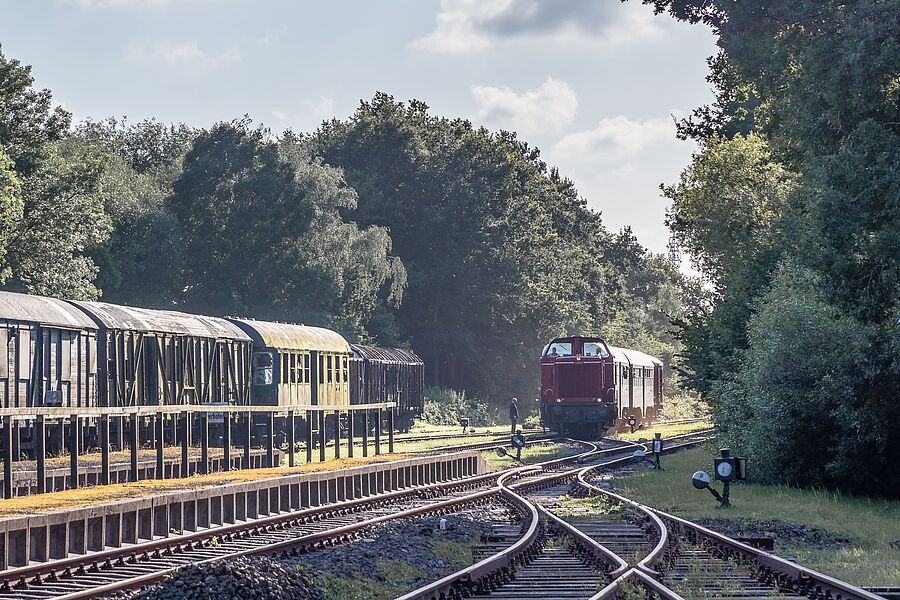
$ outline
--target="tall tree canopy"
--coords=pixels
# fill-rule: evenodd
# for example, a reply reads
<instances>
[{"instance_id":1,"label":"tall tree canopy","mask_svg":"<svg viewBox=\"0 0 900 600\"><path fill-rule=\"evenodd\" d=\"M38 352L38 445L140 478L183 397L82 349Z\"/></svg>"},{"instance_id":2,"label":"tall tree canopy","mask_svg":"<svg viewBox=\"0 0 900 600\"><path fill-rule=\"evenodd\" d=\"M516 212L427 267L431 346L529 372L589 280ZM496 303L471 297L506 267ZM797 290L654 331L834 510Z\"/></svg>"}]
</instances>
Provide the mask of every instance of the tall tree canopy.
<instances>
[{"instance_id":1,"label":"tall tree canopy","mask_svg":"<svg viewBox=\"0 0 900 600\"><path fill-rule=\"evenodd\" d=\"M81 298L95 298L100 294L94 283L98 268L88 254L91 247L99 243L108 235L110 225L96 199L102 165L97 153L66 140L71 115L59 107L53 108L49 90L34 90L30 68L13 59L7 59L0 51L0 190L0 236L6 236L6 256L0 255L0 261L7 261L6 267L0 262L0 278L12 288L33 293Z\"/></svg>"},{"instance_id":2,"label":"tall tree canopy","mask_svg":"<svg viewBox=\"0 0 900 600\"><path fill-rule=\"evenodd\" d=\"M406 276L401 264L390 255L391 241L384 229L374 226L361 229L342 220L339 211L355 208L356 192L345 184L339 171L309 157L299 141L290 136L280 144L266 138L266 132L243 121L218 125L198 135L187 156L168 203L178 223L182 255L178 269L176 302L187 309L222 314L251 315L258 318L304 321L334 326L352 335L366 338L367 326L382 303L399 304Z\"/></svg>"},{"instance_id":3,"label":"tall tree canopy","mask_svg":"<svg viewBox=\"0 0 900 600\"><path fill-rule=\"evenodd\" d=\"M433 116L423 102L402 103L380 93L346 121L329 121L311 137L311 146L329 163L342 168L359 197L358 207L347 214L362 224L388 227L397 252L409 271L409 293L398 315L402 333L425 358L431 383L463 387L493 396L534 393L536 356L548 338L572 332L601 333L627 300L618 273L629 272L645 258L643 250L616 272L603 259L613 238L571 183L541 161L539 152L507 132L492 133L465 120Z\"/></svg>"},{"instance_id":4,"label":"tall tree canopy","mask_svg":"<svg viewBox=\"0 0 900 600\"><path fill-rule=\"evenodd\" d=\"M719 36L720 54L709 62L718 101L697 111L680 126L682 135L696 137L704 146L679 184L667 190L674 203L669 222L718 293L715 307L685 320L682 331L689 382L721 408L721 425L736 443L745 443L768 479L805 484L827 485L900 494L900 479L889 456L900 440L900 359L895 342L900 301L900 211L896 210L900 187L900 46L896 41L900 18L894 2L881 0L825 1L643 0L680 19L710 24ZM766 452L765 440L746 438L744 430L762 438L773 434L765 425L780 414L772 412L775 400L796 403L798 411L783 410L779 416L790 420L779 452ZM810 427L833 433L831 452L805 452ZM774 366L788 360L802 375ZM716 163L734 168L709 170ZM733 421L734 406L743 418ZM825 346L826 338L841 352Z\"/></svg>"}]
</instances>

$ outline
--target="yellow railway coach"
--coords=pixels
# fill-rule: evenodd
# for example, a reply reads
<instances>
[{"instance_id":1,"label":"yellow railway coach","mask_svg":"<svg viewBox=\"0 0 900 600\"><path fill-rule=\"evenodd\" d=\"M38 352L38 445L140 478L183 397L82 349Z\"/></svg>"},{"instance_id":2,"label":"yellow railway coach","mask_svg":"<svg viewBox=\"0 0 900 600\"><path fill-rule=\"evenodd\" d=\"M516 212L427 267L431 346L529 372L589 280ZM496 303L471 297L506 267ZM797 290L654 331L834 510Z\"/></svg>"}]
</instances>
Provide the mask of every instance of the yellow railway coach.
<instances>
[{"instance_id":1,"label":"yellow railway coach","mask_svg":"<svg viewBox=\"0 0 900 600\"><path fill-rule=\"evenodd\" d=\"M277 323L244 319L229 319L253 340L253 353L251 359L252 403L256 405L283 406L321 405L330 406L349 406L349 378L348 367L351 351L348 342L338 333L322 328L283 323Z\"/></svg>"}]
</instances>

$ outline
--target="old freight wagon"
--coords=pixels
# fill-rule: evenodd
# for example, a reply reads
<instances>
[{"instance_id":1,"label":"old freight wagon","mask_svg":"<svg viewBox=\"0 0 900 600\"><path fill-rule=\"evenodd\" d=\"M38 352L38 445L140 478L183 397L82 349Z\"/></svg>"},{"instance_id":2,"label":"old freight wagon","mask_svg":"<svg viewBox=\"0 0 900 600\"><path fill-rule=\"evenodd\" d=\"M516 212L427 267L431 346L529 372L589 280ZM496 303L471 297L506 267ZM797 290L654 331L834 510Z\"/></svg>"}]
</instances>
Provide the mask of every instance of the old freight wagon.
<instances>
[{"instance_id":1,"label":"old freight wagon","mask_svg":"<svg viewBox=\"0 0 900 600\"><path fill-rule=\"evenodd\" d=\"M98 401L101 406L170 405L220 403L247 405L250 400L249 368L251 340L241 329L225 319L168 311L121 306L107 303L72 301L74 305L92 319L98 328L98 359L107 375L99 380Z\"/></svg>"},{"instance_id":2,"label":"old freight wagon","mask_svg":"<svg viewBox=\"0 0 900 600\"><path fill-rule=\"evenodd\" d=\"M395 402L394 415L395 427L403 431L408 431L412 424L414 417L421 415L424 403L424 362L410 350L351 344L353 358L350 362L351 393L350 404L367 404L383 402Z\"/></svg>"},{"instance_id":3,"label":"old freight wagon","mask_svg":"<svg viewBox=\"0 0 900 600\"><path fill-rule=\"evenodd\" d=\"M98 405L97 352L97 325L83 312L63 300L0 291L0 395L5 408L44 406L88 407Z\"/></svg>"}]
</instances>

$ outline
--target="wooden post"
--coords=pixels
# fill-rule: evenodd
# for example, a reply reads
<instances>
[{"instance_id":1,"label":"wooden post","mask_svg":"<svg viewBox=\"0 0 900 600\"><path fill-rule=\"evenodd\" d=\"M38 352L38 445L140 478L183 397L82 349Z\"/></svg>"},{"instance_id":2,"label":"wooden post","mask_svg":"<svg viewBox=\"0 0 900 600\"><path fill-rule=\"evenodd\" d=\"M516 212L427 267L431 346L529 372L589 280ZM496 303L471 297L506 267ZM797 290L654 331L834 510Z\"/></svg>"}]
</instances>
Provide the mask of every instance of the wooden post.
<instances>
[{"instance_id":1,"label":"wooden post","mask_svg":"<svg viewBox=\"0 0 900 600\"><path fill-rule=\"evenodd\" d=\"M77 489L79 486L79 456L80 442L79 440L81 427L78 415L74 414L70 416L69 435L70 471L70 478L69 489Z\"/></svg>"},{"instance_id":2,"label":"wooden post","mask_svg":"<svg viewBox=\"0 0 900 600\"><path fill-rule=\"evenodd\" d=\"M224 462L223 469L227 471L231 469L231 438L232 416L232 412L225 412L223 419L223 460Z\"/></svg>"},{"instance_id":3,"label":"wooden post","mask_svg":"<svg viewBox=\"0 0 900 600\"><path fill-rule=\"evenodd\" d=\"M296 444L295 420L294 411L289 411L287 416L288 438L288 463L290 467L295 467L295 442Z\"/></svg>"},{"instance_id":4,"label":"wooden post","mask_svg":"<svg viewBox=\"0 0 900 600\"><path fill-rule=\"evenodd\" d=\"M201 452L199 470L200 474L207 474L209 471L209 431L208 412L201 412L199 416L200 422L200 446Z\"/></svg>"},{"instance_id":5,"label":"wooden post","mask_svg":"<svg viewBox=\"0 0 900 600\"><path fill-rule=\"evenodd\" d=\"M46 423L43 415L37 415L35 421L35 447L36 461L37 493L44 493L46 490Z\"/></svg>"},{"instance_id":6,"label":"wooden post","mask_svg":"<svg viewBox=\"0 0 900 600\"><path fill-rule=\"evenodd\" d=\"M131 417L130 446L130 463L129 480L134 482L139 480L139 457L140 423L140 416L135 412Z\"/></svg>"},{"instance_id":7,"label":"wooden post","mask_svg":"<svg viewBox=\"0 0 900 600\"><path fill-rule=\"evenodd\" d=\"M306 411L306 425L305 429L306 445L306 462L311 464L312 460L313 443L312 422L312 415L311 411Z\"/></svg>"},{"instance_id":8,"label":"wooden post","mask_svg":"<svg viewBox=\"0 0 900 600\"><path fill-rule=\"evenodd\" d=\"M165 479L164 462L164 448L165 444L164 439L164 415L162 412L158 412L155 417L155 422L154 422L156 438L156 479Z\"/></svg>"},{"instance_id":9,"label":"wooden post","mask_svg":"<svg viewBox=\"0 0 900 600\"><path fill-rule=\"evenodd\" d=\"M181 470L180 477L189 477L191 441L191 415L189 411L183 411L181 417Z\"/></svg>"},{"instance_id":10,"label":"wooden post","mask_svg":"<svg viewBox=\"0 0 900 600\"><path fill-rule=\"evenodd\" d=\"M375 426L375 455L381 455L381 409L379 408L375 410L376 417Z\"/></svg>"},{"instance_id":11,"label":"wooden post","mask_svg":"<svg viewBox=\"0 0 900 600\"><path fill-rule=\"evenodd\" d=\"M98 424L100 431L101 459L101 472L100 483L107 486L110 482L110 418L108 414L102 414Z\"/></svg>"},{"instance_id":12,"label":"wooden post","mask_svg":"<svg viewBox=\"0 0 900 600\"><path fill-rule=\"evenodd\" d=\"M274 467L274 436L275 432L274 425L274 409L272 411L265 413L266 419L266 436L267 440L266 445L266 466L270 468Z\"/></svg>"},{"instance_id":13,"label":"wooden post","mask_svg":"<svg viewBox=\"0 0 900 600\"><path fill-rule=\"evenodd\" d=\"M353 411L348 411L348 455L349 459L354 457L354 416L355 416Z\"/></svg>"},{"instance_id":14,"label":"wooden post","mask_svg":"<svg viewBox=\"0 0 900 600\"><path fill-rule=\"evenodd\" d=\"M362 410L363 420L363 428L362 451L362 456L367 458L368 454L368 438L369 410Z\"/></svg>"}]
</instances>

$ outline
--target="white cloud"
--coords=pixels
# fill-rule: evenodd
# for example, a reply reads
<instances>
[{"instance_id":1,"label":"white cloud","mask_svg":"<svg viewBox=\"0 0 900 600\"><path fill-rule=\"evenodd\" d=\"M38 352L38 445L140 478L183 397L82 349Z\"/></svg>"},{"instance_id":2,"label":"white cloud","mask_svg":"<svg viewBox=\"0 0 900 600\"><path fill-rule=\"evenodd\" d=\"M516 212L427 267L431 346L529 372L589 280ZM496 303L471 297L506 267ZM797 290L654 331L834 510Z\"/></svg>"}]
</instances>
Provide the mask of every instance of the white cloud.
<instances>
[{"instance_id":1,"label":"white cloud","mask_svg":"<svg viewBox=\"0 0 900 600\"><path fill-rule=\"evenodd\" d=\"M434 30L411 43L412 47L437 52L459 54L480 51L498 43L541 40L604 46L611 46L658 33L660 28L651 10L637 2L622 3L613 0L441 0L441 9L437 16Z\"/></svg>"},{"instance_id":2,"label":"white cloud","mask_svg":"<svg viewBox=\"0 0 900 600\"><path fill-rule=\"evenodd\" d=\"M126 59L133 62L159 62L172 65L177 64L191 64L203 67L213 67L224 64L240 62L241 58L236 48L231 48L215 54L210 53L202 49L196 40L188 40L180 42L169 40L165 40L147 44L143 44L132 46L126 55Z\"/></svg>"},{"instance_id":3,"label":"white cloud","mask_svg":"<svg viewBox=\"0 0 900 600\"><path fill-rule=\"evenodd\" d=\"M255 40L257 44L263 46L267 46L272 45L280 41L287 32L287 24L283 24L275 30L269 31Z\"/></svg>"},{"instance_id":4,"label":"white cloud","mask_svg":"<svg viewBox=\"0 0 900 600\"><path fill-rule=\"evenodd\" d=\"M335 116L335 98L328 96L322 96L318 100L302 102L296 111L286 111L276 110L272 113L281 128L290 128L298 132L309 131L319 126L323 120L329 119Z\"/></svg>"},{"instance_id":5,"label":"white cloud","mask_svg":"<svg viewBox=\"0 0 900 600\"><path fill-rule=\"evenodd\" d=\"M554 145L553 149L556 154L569 157L588 156L604 159L617 159L630 157L661 143L674 141L676 129L672 118L633 119L623 116L618 116L611 118L602 118L596 128L567 135Z\"/></svg>"},{"instance_id":6,"label":"white cloud","mask_svg":"<svg viewBox=\"0 0 900 600\"><path fill-rule=\"evenodd\" d=\"M519 132L526 135L561 131L572 122L577 112L578 104L576 92L564 81L548 77L540 87L519 93L507 87L475 86L470 90L478 105L477 114L479 119L488 125Z\"/></svg>"},{"instance_id":7,"label":"white cloud","mask_svg":"<svg viewBox=\"0 0 900 600\"><path fill-rule=\"evenodd\" d=\"M157 8L167 6L171 4L173 0L58 0L66 3L75 4L82 7L89 8L112 8L127 7L150 8Z\"/></svg>"}]
</instances>

